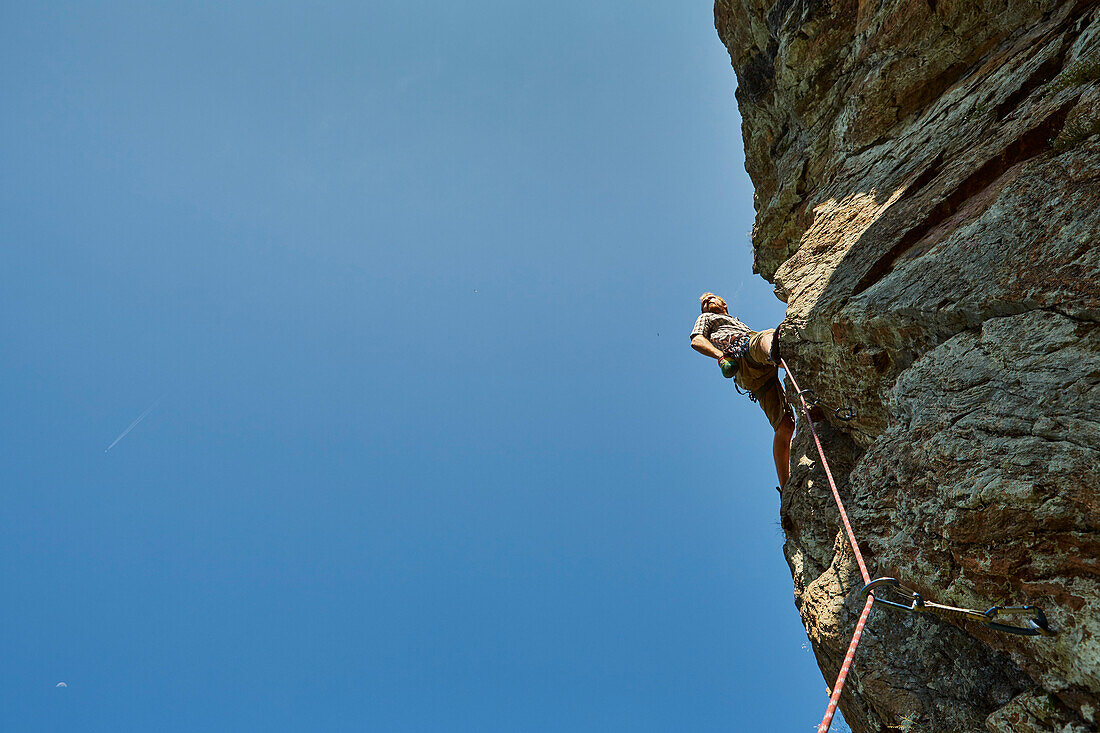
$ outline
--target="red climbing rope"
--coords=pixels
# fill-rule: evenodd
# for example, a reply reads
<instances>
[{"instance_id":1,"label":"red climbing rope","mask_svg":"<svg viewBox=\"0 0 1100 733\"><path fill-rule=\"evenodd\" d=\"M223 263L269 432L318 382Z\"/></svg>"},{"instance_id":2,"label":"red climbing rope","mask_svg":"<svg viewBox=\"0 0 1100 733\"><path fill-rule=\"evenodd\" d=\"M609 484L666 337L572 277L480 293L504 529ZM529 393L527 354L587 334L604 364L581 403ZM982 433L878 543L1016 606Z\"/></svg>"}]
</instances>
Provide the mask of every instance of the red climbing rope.
<instances>
[{"instance_id":1,"label":"red climbing rope","mask_svg":"<svg viewBox=\"0 0 1100 733\"><path fill-rule=\"evenodd\" d=\"M842 501L823 450L822 445L809 413L809 408L801 390L785 360L781 359L780 363L790 379L800 401L808 425L812 434L854 555L865 583L869 584L871 580ZM827 733L831 725L848 672L850 668L868 616L875 600L873 594L869 593L864 607L858 621L842 665L832 691L829 704L825 714L818 728L818 733Z\"/></svg>"},{"instance_id":2,"label":"red climbing rope","mask_svg":"<svg viewBox=\"0 0 1100 733\"><path fill-rule=\"evenodd\" d=\"M828 706L822 721L818 727L818 733L827 733L831 725L848 672L851 666L867 619L875 600L873 594L869 594L856 626L850 643L836 681L834 685Z\"/></svg>"}]
</instances>

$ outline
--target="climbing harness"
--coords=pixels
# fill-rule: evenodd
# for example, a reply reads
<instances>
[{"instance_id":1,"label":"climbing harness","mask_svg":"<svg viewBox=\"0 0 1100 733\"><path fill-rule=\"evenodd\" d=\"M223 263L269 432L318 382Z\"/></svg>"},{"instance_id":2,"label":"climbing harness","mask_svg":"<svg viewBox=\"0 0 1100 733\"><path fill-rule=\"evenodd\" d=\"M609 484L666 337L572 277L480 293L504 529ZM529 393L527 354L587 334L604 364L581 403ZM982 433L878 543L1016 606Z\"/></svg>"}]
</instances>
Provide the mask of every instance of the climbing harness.
<instances>
[{"instance_id":1,"label":"climbing harness","mask_svg":"<svg viewBox=\"0 0 1100 733\"><path fill-rule=\"evenodd\" d=\"M729 344L724 351L725 356L735 359L739 359L748 355L751 335L744 335L731 340Z\"/></svg>"},{"instance_id":2,"label":"climbing harness","mask_svg":"<svg viewBox=\"0 0 1100 733\"><path fill-rule=\"evenodd\" d=\"M746 335L732 339L723 351L723 355L717 360L724 378L734 378L738 374L740 363L740 359L747 356L751 336ZM735 387L740 394L745 394L739 387Z\"/></svg>"},{"instance_id":3,"label":"climbing harness","mask_svg":"<svg viewBox=\"0 0 1100 733\"><path fill-rule=\"evenodd\" d=\"M810 413L810 405L820 406L812 390L801 390L786 361L781 358L780 363L793 385L813 438L852 550L865 584L863 591L866 600L858 620L831 694L829 703L824 716L818 727L818 733L828 733L870 611L876 600L882 603L916 613L925 612L951 617L977 621L992 629L1027 636L1052 636L1055 632L1050 630L1042 610L1033 606L1011 607L993 607L984 613L924 601L919 594L903 586L894 578L871 579L834 480ZM1031 614L1026 627L1000 623L995 620L1001 616ZM876 598L876 593L889 592L905 597L912 605ZM852 411L846 407L842 413L839 407L834 413L838 419L845 421L852 419Z\"/></svg>"},{"instance_id":4,"label":"climbing harness","mask_svg":"<svg viewBox=\"0 0 1100 733\"><path fill-rule=\"evenodd\" d=\"M751 335L746 335L733 339L725 349L724 354L719 360L719 365L724 376L728 378L735 377L739 371L740 359L745 359L753 365L765 367L754 360L749 353ZM772 379L778 379L776 375L754 391L743 389L735 381L734 386L738 394L748 397L751 402L758 403L760 395L771 385ZM777 366L770 363L766 366L772 367ZM840 419L851 419L851 417L845 418Z\"/></svg>"},{"instance_id":5,"label":"climbing harness","mask_svg":"<svg viewBox=\"0 0 1100 733\"><path fill-rule=\"evenodd\" d=\"M920 593L901 584L898 580L888 577L876 578L865 586L860 593L865 596L872 592L876 592L875 600L885 605L914 613L929 613L953 619L974 621L996 631L1025 636L1054 636L1056 632L1050 629L1045 615L1041 608L1034 606L994 606L984 612L944 605L925 600ZM1000 622L996 619L1029 616L1023 626ZM889 600L883 596L890 593L899 599L904 599L905 603Z\"/></svg>"}]
</instances>

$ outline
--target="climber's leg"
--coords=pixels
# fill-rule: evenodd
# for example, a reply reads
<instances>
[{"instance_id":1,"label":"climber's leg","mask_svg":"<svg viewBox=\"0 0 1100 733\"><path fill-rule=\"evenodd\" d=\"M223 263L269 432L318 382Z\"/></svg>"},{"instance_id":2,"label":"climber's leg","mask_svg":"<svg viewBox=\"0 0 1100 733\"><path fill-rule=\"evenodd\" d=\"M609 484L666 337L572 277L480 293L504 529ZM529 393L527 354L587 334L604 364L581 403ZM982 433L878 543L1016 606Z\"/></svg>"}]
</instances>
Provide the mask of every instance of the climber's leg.
<instances>
[{"instance_id":1,"label":"climber's leg","mask_svg":"<svg viewBox=\"0 0 1100 733\"><path fill-rule=\"evenodd\" d=\"M781 486L786 483L790 473L790 458L791 442L795 428L792 410L786 400L777 370L773 369L774 375L754 394L774 431L773 452L778 478Z\"/></svg>"},{"instance_id":2,"label":"climber's leg","mask_svg":"<svg viewBox=\"0 0 1100 733\"><path fill-rule=\"evenodd\" d=\"M758 351L752 355L761 363L767 363L771 361L771 356L774 334L774 329L768 329L760 333ZM762 359L756 357L763 357Z\"/></svg>"},{"instance_id":3,"label":"climber's leg","mask_svg":"<svg viewBox=\"0 0 1100 733\"><path fill-rule=\"evenodd\" d=\"M785 415L776 429L773 444L773 453L780 487L785 485L790 475L790 463L791 443L795 428L794 422L789 415Z\"/></svg>"}]
</instances>

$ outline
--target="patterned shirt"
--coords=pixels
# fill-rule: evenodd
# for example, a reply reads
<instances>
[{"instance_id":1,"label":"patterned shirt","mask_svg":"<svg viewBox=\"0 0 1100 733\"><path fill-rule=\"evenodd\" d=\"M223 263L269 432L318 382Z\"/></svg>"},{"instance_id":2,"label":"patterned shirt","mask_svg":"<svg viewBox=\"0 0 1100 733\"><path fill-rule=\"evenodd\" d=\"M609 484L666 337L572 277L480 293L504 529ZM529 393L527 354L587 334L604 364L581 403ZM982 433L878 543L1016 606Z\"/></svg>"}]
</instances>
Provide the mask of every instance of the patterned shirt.
<instances>
[{"instance_id":1,"label":"patterned shirt","mask_svg":"<svg viewBox=\"0 0 1100 733\"><path fill-rule=\"evenodd\" d=\"M704 312L697 319L691 334L692 340L697 336L702 335L718 348L724 351L729 348L732 343L741 338L753 334L752 329L735 317L723 314Z\"/></svg>"}]
</instances>

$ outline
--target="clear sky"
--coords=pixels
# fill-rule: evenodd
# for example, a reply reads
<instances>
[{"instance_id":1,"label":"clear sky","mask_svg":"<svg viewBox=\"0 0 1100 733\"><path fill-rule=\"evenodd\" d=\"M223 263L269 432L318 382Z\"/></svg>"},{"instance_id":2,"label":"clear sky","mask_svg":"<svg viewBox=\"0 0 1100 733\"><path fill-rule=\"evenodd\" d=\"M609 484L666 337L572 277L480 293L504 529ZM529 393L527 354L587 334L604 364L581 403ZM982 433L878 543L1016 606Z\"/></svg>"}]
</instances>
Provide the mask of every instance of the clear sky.
<instances>
[{"instance_id":1,"label":"clear sky","mask_svg":"<svg viewBox=\"0 0 1100 733\"><path fill-rule=\"evenodd\" d=\"M701 290L717 290L753 328L773 327L784 314L769 285L751 273L752 190L745 174L733 74L706 1L371 2L5 3L0 13L0 252L0 381L3 496L0 561L5 593L0 638L0 729L7 731L665 731L812 730L826 705L823 681L805 641L781 547L770 432L762 413L687 345ZM149 406L148 416L106 453L105 449Z\"/></svg>"}]
</instances>

